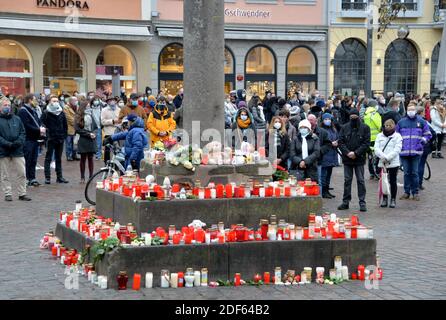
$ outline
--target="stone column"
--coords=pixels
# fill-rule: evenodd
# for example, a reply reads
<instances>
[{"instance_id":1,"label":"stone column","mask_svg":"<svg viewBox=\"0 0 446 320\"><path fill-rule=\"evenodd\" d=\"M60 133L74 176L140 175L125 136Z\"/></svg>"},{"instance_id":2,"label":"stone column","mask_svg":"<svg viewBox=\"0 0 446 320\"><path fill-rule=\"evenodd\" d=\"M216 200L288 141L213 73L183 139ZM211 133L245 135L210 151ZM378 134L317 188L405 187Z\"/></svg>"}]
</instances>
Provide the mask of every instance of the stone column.
<instances>
[{"instance_id":1,"label":"stone column","mask_svg":"<svg viewBox=\"0 0 446 320\"><path fill-rule=\"evenodd\" d=\"M199 143L198 137L207 129L217 129L223 140L224 122L224 1L218 0L184 0L184 89L183 112L183 126L189 137L189 143L204 145L206 141ZM199 131L198 125L192 121L200 121Z\"/></svg>"}]
</instances>

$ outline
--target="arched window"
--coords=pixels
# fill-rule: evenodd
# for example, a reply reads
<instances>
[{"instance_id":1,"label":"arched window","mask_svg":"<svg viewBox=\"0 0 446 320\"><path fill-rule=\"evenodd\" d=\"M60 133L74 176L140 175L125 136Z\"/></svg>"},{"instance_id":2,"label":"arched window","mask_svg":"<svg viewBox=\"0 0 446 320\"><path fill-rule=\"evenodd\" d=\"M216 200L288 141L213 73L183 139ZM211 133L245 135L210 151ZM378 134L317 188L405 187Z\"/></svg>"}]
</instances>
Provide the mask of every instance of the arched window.
<instances>
[{"instance_id":1,"label":"arched window","mask_svg":"<svg viewBox=\"0 0 446 320\"><path fill-rule=\"evenodd\" d=\"M276 60L272 50L265 46L257 46L248 51L245 61L245 86L247 93L247 102L255 91L262 98L263 98L267 90L275 92L276 90Z\"/></svg>"},{"instance_id":2,"label":"arched window","mask_svg":"<svg viewBox=\"0 0 446 320\"><path fill-rule=\"evenodd\" d=\"M418 55L417 50L411 42L407 40L397 39L390 44L386 51L385 58L384 87L384 92L397 92L406 94L411 93L416 94L417 90L418 68Z\"/></svg>"},{"instance_id":3,"label":"arched window","mask_svg":"<svg viewBox=\"0 0 446 320\"><path fill-rule=\"evenodd\" d=\"M231 50L226 47L225 48L224 52L225 58L224 66L225 80L225 93L228 95L230 91L234 90L235 86L234 80L235 78L235 63L234 56Z\"/></svg>"},{"instance_id":4,"label":"arched window","mask_svg":"<svg viewBox=\"0 0 446 320\"><path fill-rule=\"evenodd\" d=\"M86 68L83 61L85 61L81 56L80 50L70 44L58 43L49 48L45 54L43 61L44 88L50 90L51 94L59 94L64 93L73 94L74 91L82 92L86 93L86 81L84 71Z\"/></svg>"},{"instance_id":5,"label":"arched window","mask_svg":"<svg viewBox=\"0 0 446 320\"><path fill-rule=\"evenodd\" d=\"M0 40L0 92L4 95L10 94L15 96L18 95L23 95L31 91L31 81L33 75L31 71L31 59L24 47L18 42L11 40Z\"/></svg>"},{"instance_id":6,"label":"arched window","mask_svg":"<svg viewBox=\"0 0 446 320\"><path fill-rule=\"evenodd\" d=\"M310 93L313 90L317 88L317 61L313 52L309 49L305 47L297 47L290 52L287 58L287 72L286 76L287 90L287 94L289 97L296 92Z\"/></svg>"},{"instance_id":7,"label":"arched window","mask_svg":"<svg viewBox=\"0 0 446 320\"><path fill-rule=\"evenodd\" d=\"M159 90L163 91L167 96L167 94L176 95L179 89L183 87L183 74L184 70L183 57L183 45L178 43L173 43L164 47L161 52L159 58Z\"/></svg>"},{"instance_id":8,"label":"arched window","mask_svg":"<svg viewBox=\"0 0 446 320\"><path fill-rule=\"evenodd\" d=\"M440 49L440 43L438 43L435 47L432 54L431 63L431 94L437 96L441 95L441 91L435 88L435 83L437 70L438 66Z\"/></svg>"},{"instance_id":9,"label":"arched window","mask_svg":"<svg viewBox=\"0 0 446 320\"><path fill-rule=\"evenodd\" d=\"M334 91L343 94L347 93L347 95L358 95L360 90L365 90L367 52L366 47L358 40L353 38L349 38L340 43L335 52L334 61Z\"/></svg>"},{"instance_id":10,"label":"arched window","mask_svg":"<svg viewBox=\"0 0 446 320\"><path fill-rule=\"evenodd\" d=\"M96 89L108 95L112 95L112 78L113 74L118 73L120 76L120 87L125 89L127 95L136 91L136 70L134 58L130 52L124 47L117 45L109 45L102 50L97 57L96 62Z\"/></svg>"}]
</instances>

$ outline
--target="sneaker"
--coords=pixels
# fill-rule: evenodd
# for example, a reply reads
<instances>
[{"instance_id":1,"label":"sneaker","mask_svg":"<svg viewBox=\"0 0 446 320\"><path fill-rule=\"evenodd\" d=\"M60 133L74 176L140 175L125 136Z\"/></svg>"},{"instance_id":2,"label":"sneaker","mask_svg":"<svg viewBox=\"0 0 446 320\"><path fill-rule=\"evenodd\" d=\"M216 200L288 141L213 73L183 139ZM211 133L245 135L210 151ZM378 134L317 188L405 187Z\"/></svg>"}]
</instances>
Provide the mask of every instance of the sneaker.
<instances>
[{"instance_id":1,"label":"sneaker","mask_svg":"<svg viewBox=\"0 0 446 320\"><path fill-rule=\"evenodd\" d=\"M22 201L29 201L33 200L26 195L22 195L24 196L19 196L19 200Z\"/></svg>"},{"instance_id":2,"label":"sneaker","mask_svg":"<svg viewBox=\"0 0 446 320\"><path fill-rule=\"evenodd\" d=\"M436 153L432 153L432 158L438 158L438 157Z\"/></svg>"},{"instance_id":3,"label":"sneaker","mask_svg":"<svg viewBox=\"0 0 446 320\"><path fill-rule=\"evenodd\" d=\"M13 201L13 199L11 195L7 195L6 197L5 195L5 201L9 201L7 202Z\"/></svg>"},{"instance_id":4,"label":"sneaker","mask_svg":"<svg viewBox=\"0 0 446 320\"><path fill-rule=\"evenodd\" d=\"M395 208L396 206L396 200L395 199L391 199L390 203L389 208Z\"/></svg>"},{"instance_id":5,"label":"sneaker","mask_svg":"<svg viewBox=\"0 0 446 320\"><path fill-rule=\"evenodd\" d=\"M34 180L30 182L30 186L37 187L41 185L37 180Z\"/></svg>"},{"instance_id":6,"label":"sneaker","mask_svg":"<svg viewBox=\"0 0 446 320\"><path fill-rule=\"evenodd\" d=\"M400 200L406 200L410 199L410 195L406 193L404 193L400 198Z\"/></svg>"},{"instance_id":7,"label":"sneaker","mask_svg":"<svg viewBox=\"0 0 446 320\"><path fill-rule=\"evenodd\" d=\"M65 184L70 182L68 181L62 177L61 178L57 178L56 182L59 183L65 183Z\"/></svg>"},{"instance_id":8,"label":"sneaker","mask_svg":"<svg viewBox=\"0 0 446 320\"><path fill-rule=\"evenodd\" d=\"M46 178L45 180L45 184L49 184L47 185L51 184L51 179L50 178Z\"/></svg>"},{"instance_id":9,"label":"sneaker","mask_svg":"<svg viewBox=\"0 0 446 320\"><path fill-rule=\"evenodd\" d=\"M444 159L444 156L440 153L436 156L439 158Z\"/></svg>"},{"instance_id":10,"label":"sneaker","mask_svg":"<svg viewBox=\"0 0 446 320\"><path fill-rule=\"evenodd\" d=\"M418 194L414 194L416 195L413 195L413 200L416 201L420 201L420 198Z\"/></svg>"},{"instance_id":11,"label":"sneaker","mask_svg":"<svg viewBox=\"0 0 446 320\"><path fill-rule=\"evenodd\" d=\"M388 207L388 198L387 197L383 198L383 199L380 206L383 208Z\"/></svg>"},{"instance_id":12,"label":"sneaker","mask_svg":"<svg viewBox=\"0 0 446 320\"><path fill-rule=\"evenodd\" d=\"M348 210L349 208L349 204L347 203L342 203L338 208L338 210Z\"/></svg>"},{"instance_id":13,"label":"sneaker","mask_svg":"<svg viewBox=\"0 0 446 320\"><path fill-rule=\"evenodd\" d=\"M44 170L44 167L39 164L36 165L36 170Z\"/></svg>"},{"instance_id":14,"label":"sneaker","mask_svg":"<svg viewBox=\"0 0 446 320\"><path fill-rule=\"evenodd\" d=\"M363 212L367 212L367 209L365 205L360 205L360 211Z\"/></svg>"},{"instance_id":15,"label":"sneaker","mask_svg":"<svg viewBox=\"0 0 446 320\"><path fill-rule=\"evenodd\" d=\"M330 197L335 198L336 196L332 194L328 191L327 192L327 193Z\"/></svg>"},{"instance_id":16,"label":"sneaker","mask_svg":"<svg viewBox=\"0 0 446 320\"><path fill-rule=\"evenodd\" d=\"M67 161L73 161L75 160L71 157L69 157L68 156Z\"/></svg>"}]
</instances>

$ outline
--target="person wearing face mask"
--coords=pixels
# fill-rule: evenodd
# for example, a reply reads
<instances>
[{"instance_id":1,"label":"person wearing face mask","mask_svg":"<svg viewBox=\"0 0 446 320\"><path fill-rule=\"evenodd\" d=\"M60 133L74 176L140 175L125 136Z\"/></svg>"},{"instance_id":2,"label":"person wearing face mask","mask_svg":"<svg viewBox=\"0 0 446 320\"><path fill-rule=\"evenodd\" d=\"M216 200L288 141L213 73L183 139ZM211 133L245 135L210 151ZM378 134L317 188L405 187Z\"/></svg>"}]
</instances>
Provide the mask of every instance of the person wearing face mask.
<instances>
[{"instance_id":1,"label":"person wearing face mask","mask_svg":"<svg viewBox=\"0 0 446 320\"><path fill-rule=\"evenodd\" d=\"M320 155L320 146L319 139L316 135L312 133L311 124L308 120L302 120L299 124L298 128L299 130L297 138L291 142L290 152L291 164L291 173L299 180L311 179L313 181L318 181L317 163Z\"/></svg>"},{"instance_id":2,"label":"person wearing face mask","mask_svg":"<svg viewBox=\"0 0 446 320\"><path fill-rule=\"evenodd\" d=\"M225 101L225 129L228 129L232 127L232 120L236 114L237 113L237 109L234 103L233 103L230 95L227 95Z\"/></svg>"},{"instance_id":3,"label":"person wearing face mask","mask_svg":"<svg viewBox=\"0 0 446 320\"><path fill-rule=\"evenodd\" d=\"M410 195L412 195L415 201L419 201L419 182L418 171L420 158L424 151L424 147L432 137L427 121L417 115L416 104L410 102L407 109L407 116L397 123L396 130L403 138L402 150L400 154L401 161L404 171L404 194L399 200L405 200L410 199Z\"/></svg>"},{"instance_id":4,"label":"person wearing face mask","mask_svg":"<svg viewBox=\"0 0 446 320\"><path fill-rule=\"evenodd\" d=\"M19 196L19 200L24 201L30 201L31 199L26 194L26 177L25 168L24 147L26 136L26 132L23 124L20 118L12 113L11 101L5 97L0 98L0 184L5 195L5 201L13 201L12 194L12 189L10 177L10 173L15 171L17 175L15 181L17 184L17 191Z\"/></svg>"},{"instance_id":5,"label":"person wearing face mask","mask_svg":"<svg viewBox=\"0 0 446 320\"><path fill-rule=\"evenodd\" d=\"M260 98L257 96L253 96L249 103L249 109L253 117L255 123L255 127L260 130L265 129L266 129L266 123L263 111L263 106L261 105Z\"/></svg>"},{"instance_id":6,"label":"person wearing face mask","mask_svg":"<svg viewBox=\"0 0 446 320\"><path fill-rule=\"evenodd\" d=\"M65 150L67 161L79 160L74 143L75 131L74 124L75 116L79 103L78 98L73 96L69 98L68 102L63 109L67 122L68 129L67 133L67 137L65 143Z\"/></svg>"},{"instance_id":7,"label":"person wearing face mask","mask_svg":"<svg viewBox=\"0 0 446 320\"><path fill-rule=\"evenodd\" d=\"M22 107L23 102L24 104L24 99L22 95L18 95L18 96L14 98L12 106L13 109L13 113L16 115L18 115L18 113Z\"/></svg>"},{"instance_id":8,"label":"person wearing face mask","mask_svg":"<svg viewBox=\"0 0 446 320\"><path fill-rule=\"evenodd\" d=\"M169 112L166 103L165 98L161 97L158 103L150 114L147 123L147 127L150 133L150 138L151 148L157 142L167 140L171 138L173 133L176 128L176 123L171 112Z\"/></svg>"},{"instance_id":9,"label":"person wearing face mask","mask_svg":"<svg viewBox=\"0 0 446 320\"><path fill-rule=\"evenodd\" d=\"M321 149L326 148L327 150L323 152L322 158L320 162L321 166L321 174L322 196L324 198L329 198L327 199L335 198L335 196L329 192L331 179L333 168L339 165L338 160L338 155L337 151L339 134L333 121L333 116L328 113L324 113L322 116L321 128L327 132L327 137L330 142L330 144L326 146L322 146Z\"/></svg>"},{"instance_id":10,"label":"person wearing face mask","mask_svg":"<svg viewBox=\"0 0 446 320\"><path fill-rule=\"evenodd\" d=\"M237 89L237 94L236 105L238 108L242 108L240 106L240 102L245 102L245 107L246 105L246 90L244 89L239 89L238 91Z\"/></svg>"},{"instance_id":11,"label":"person wearing face mask","mask_svg":"<svg viewBox=\"0 0 446 320\"><path fill-rule=\"evenodd\" d=\"M311 129L314 135L315 135L319 138L320 148L320 154L317 165L318 179L318 183L321 187L322 185L322 167L321 162L324 154L328 152L331 147L331 141L329 140L328 133L326 130L318 126L318 118L313 114L309 114L307 118L311 125Z\"/></svg>"},{"instance_id":12,"label":"person wearing face mask","mask_svg":"<svg viewBox=\"0 0 446 320\"><path fill-rule=\"evenodd\" d=\"M232 146L235 149L240 149L242 142L248 142L255 146L256 138L256 129L254 120L252 115L246 107L241 107L238 111L233 120L232 131L233 129Z\"/></svg>"},{"instance_id":13,"label":"person wearing face mask","mask_svg":"<svg viewBox=\"0 0 446 320\"><path fill-rule=\"evenodd\" d=\"M180 108L183 104L184 93L184 89L182 88L180 88L180 89L175 97L173 101L174 104L176 109Z\"/></svg>"},{"instance_id":14,"label":"person wearing face mask","mask_svg":"<svg viewBox=\"0 0 446 320\"><path fill-rule=\"evenodd\" d=\"M120 110L119 106L117 106L117 101L115 97L109 97L106 102L107 102L107 107L103 108L101 114L101 123L103 127L104 140L104 144L107 139L114 134L118 126ZM111 150L105 145L104 154L104 161L106 164L109 159L110 161L110 154Z\"/></svg>"},{"instance_id":15,"label":"person wearing face mask","mask_svg":"<svg viewBox=\"0 0 446 320\"><path fill-rule=\"evenodd\" d=\"M290 143L290 139L287 133L286 127L283 119L279 116L274 116L266 133L266 138L265 142L266 156L269 157L271 148L274 147L276 148L275 160L274 158L275 163L285 168L289 167L287 163L289 157ZM270 155L273 156L273 154Z\"/></svg>"},{"instance_id":16,"label":"person wearing face mask","mask_svg":"<svg viewBox=\"0 0 446 320\"><path fill-rule=\"evenodd\" d=\"M361 122L358 110L354 108L350 109L350 122L343 126L339 135L338 147L341 152L344 166L344 191L342 203L338 208L338 210L345 210L349 209L349 203L352 199L351 194L351 188L353 177L355 173L358 186L358 194L360 209L361 212L367 212L365 197L366 197L366 189L364 177L364 167L366 160L367 149L369 149L371 136L369 127Z\"/></svg>"},{"instance_id":17,"label":"person wearing face mask","mask_svg":"<svg viewBox=\"0 0 446 320\"><path fill-rule=\"evenodd\" d=\"M430 111L430 116L432 120L431 122L432 126L436 133L437 139L436 144L436 148L432 152L432 158L438 158L443 159L444 157L441 152L441 150L445 134L446 134L446 109L443 105L443 100L437 99L434 105Z\"/></svg>"},{"instance_id":18,"label":"person wearing face mask","mask_svg":"<svg viewBox=\"0 0 446 320\"><path fill-rule=\"evenodd\" d=\"M92 112L93 119L97 128L98 128L96 134L95 132L96 137L97 151L95 156L96 160L97 160L101 159L102 155L102 135L101 122L102 102L101 98L97 95L91 100L90 101L90 105Z\"/></svg>"},{"instance_id":19,"label":"person wearing face mask","mask_svg":"<svg viewBox=\"0 0 446 320\"><path fill-rule=\"evenodd\" d=\"M66 118L62 108L57 100L56 96L50 97L50 102L45 111L42 115L41 120L46 129L48 138L47 143L47 151L45 157L45 163L44 167L45 171L45 184L51 184L51 174L50 165L54 154L56 167L57 183L69 183L63 176L62 171L62 163L61 159L63 151L64 142L67 137L68 127Z\"/></svg>"},{"instance_id":20,"label":"person wearing face mask","mask_svg":"<svg viewBox=\"0 0 446 320\"><path fill-rule=\"evenodd\" d=\"M296 127L291 124L290 119L290 113L288 109L284 109L280 111L278 115L282 120L285 125L286 131L287 129L288 137L289 137L291 141L297 138L297 131Z\"/></svg>"},{"instance_id":21,"label":"person wearing face mask","mask_svg":"<svg viewBox=\"0 0 446 320\"><path fill-rule=\"evenodd\" d=\"M141 118L146 122L147 116L146 112L145 111L142 107L138 105L138 98L139 98L138 94L134 93L132 93L129 100L128 101L127 105L121 108L119 116L119 123L121 123L124 117L128 117L128 115L133 114L134 114Z\"/></svg>"},{"instance_id":22,"label":"person wearing face mask","mask_svg":"<svg viewBox=\"0 0 446 320\"><path fill-rule=\"evenodd\" d=\"M176 111L176 108L173 102L174 97L172 95L168 94L167 96L166 103L168 110L173 113Z\"/></svg>"},{"instance_id":23,"label":"person wearing face mask","mask_svg":"<svg viewBox=\"0 0 446 320\"><path fill-rule=\"evenodd\" d=\"M378 167L386 170L388 174L390 187L391 191L389 208L396 208L397 184L397 177L400 165L400 159L399 155L402 149L402 138L399 133L395 132L396 126L395 122L391 119L388 119L384 124L383 132L378 134L375 143L375 154L379 160ZM384 195L381 203L381 207L388 207L388 195Z\"/></svg>"},{"instance_id":24,"label":"person wearing face mask","mask_svg":"<svg viewBox=\"0 0 446 320\"><path fill-rule=\"evenodd\" d=\"M382 124L382 118L378 111L378 104L376 100L369 100L367 108L364 115L364 123L370 128L371 134L371 145L368 151L368 167L371 181L374 179L379 180L378 169L377 164L378 164L374 157L374 146L376 139L377 135L381 132Z\"/></svg>"}]
</instances>

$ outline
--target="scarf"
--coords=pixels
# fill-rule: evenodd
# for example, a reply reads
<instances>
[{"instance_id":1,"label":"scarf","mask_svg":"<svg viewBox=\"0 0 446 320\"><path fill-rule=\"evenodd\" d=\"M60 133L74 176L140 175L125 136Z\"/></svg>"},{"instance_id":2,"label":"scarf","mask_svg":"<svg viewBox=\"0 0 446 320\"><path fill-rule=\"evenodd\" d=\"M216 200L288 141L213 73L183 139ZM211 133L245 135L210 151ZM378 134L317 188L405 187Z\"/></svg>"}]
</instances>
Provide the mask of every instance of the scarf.
<instances>
[{"instance_id":1,"label":"scarf","mask_svg":"<svg viewBox=\"0 0 446 320\"><path fill-rule=\"evenodd\" d=\"M92 115L92 111L91 109L87 109L86 111L85 109L84 122L84 129L91 132L92 130L93 119Z\"/></svg>"},{"instance_id":2,"label":"scarf","mask_svg":"<svg viewBox=\"0 0 446 320\"><path fill-rule=\"evenodd\" d=\"M244 121L239 117L238 119L237 117L237 122L238 126L242 129L246 129L247 128L250 126L251 122L250 118L248 116L248 119Z\"/></svg>"},{"instance_id":3,"label":"scarf","mask_svg":"<svg viewBox=\"0 0 446 320\"><path fill-rule=\"evenodd\" d=\"M306 137L303 137L302 135L302 160L305 160L308 156L308 146L307 142Z\"/></svg>"},{"instance_id":4,"label":"scarf","mask_svg":"<svg viewBox=\"0 0 446 320\"><path fill-rule=\"evenodd\" d=\"M388 137L394 134L396 129L394 128L390 130L385 129L383 130L383 134L387 137Z\"/></svg>"},{"instance_id":5,"label":"scarf","mask_svg":"<svg viewBox=\"0 0 446 320\"><path fill-rule=\"evenodd\" d=\"M280 130L275 130L274 134L275 140L274 139L275 143L275 146L276 148L281 147L281 137Z\"/></svg>"},{"instance_id":6,"label":"scarf","mask_svg":"<svg viewBox=\"0 0 446 320\"><path fill-rule=\"evenodd\" d=\"M63 110L59 103L55 104L50 103L47 107L48 112L49 112L57 116L62 113Z\"/></svg>"}]
</instances>

